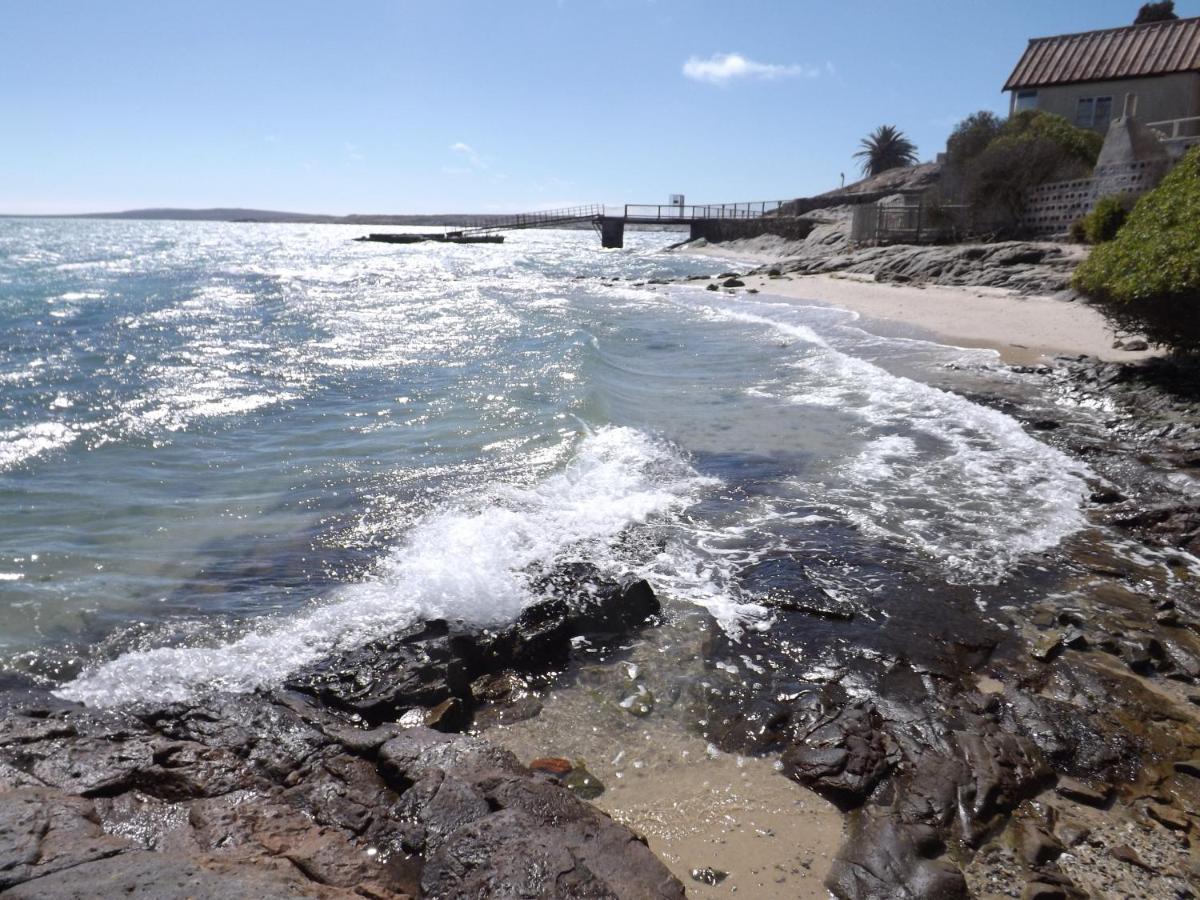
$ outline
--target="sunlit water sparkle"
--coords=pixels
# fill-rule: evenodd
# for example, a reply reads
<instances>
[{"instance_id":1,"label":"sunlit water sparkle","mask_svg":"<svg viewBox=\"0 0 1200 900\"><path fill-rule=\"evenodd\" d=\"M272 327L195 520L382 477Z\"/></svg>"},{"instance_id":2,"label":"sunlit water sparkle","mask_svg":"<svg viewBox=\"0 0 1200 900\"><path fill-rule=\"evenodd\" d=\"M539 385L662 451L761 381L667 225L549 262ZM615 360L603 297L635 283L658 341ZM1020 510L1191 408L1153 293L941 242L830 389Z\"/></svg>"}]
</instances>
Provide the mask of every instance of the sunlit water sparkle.
<instances>
[{"instance_id":1,"label":"sunlit water sparkle","mask_svg":"<svg viewBox=\"0 0 1200 900\"><path fill-rule=\"evenodd\" d=\"M943 583L989 585L1082 526L1087 471L998 413L936 386L952 362L968 369L995 362L990 354L871 333L840 310L637 281L719 270L712 261L660 252L674 235L631 232L626 251L603 252L591 231L519 232L502 245L395 246L352 242L359 230L337 226L0 220L0 651L8 667L67 684L63 694L101 704L135 697L179 698L202 686L244 690L277 682L298 666L428 616L448 616L490 624L510 618L532 599L526 577L540 566L577 558L646 575L671 603L702 605L729 627L770 627L770 617L737 575L765 555L842 548Z\"/></svg>"}]
</instances>

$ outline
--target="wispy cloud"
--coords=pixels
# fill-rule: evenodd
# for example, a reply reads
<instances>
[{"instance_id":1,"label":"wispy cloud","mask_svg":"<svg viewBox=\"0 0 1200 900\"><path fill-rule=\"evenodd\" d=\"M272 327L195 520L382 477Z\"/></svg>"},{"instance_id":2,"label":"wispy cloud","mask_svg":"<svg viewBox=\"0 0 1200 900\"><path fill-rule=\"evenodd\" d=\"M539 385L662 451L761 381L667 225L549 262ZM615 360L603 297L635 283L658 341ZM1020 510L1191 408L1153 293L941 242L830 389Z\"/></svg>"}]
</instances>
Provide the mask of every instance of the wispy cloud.
<instances>
[{"instance_id":1,"label":"wispy cloud","mask_svg":"<svg viewBox=\"0 0 1200 900\"><path fill-rule=\"evenodd\" d=\"M450 151L458 155L465 160L470 167L474 169L487 169L487 164L475 149L466 143L460 141L449 146Z\"/></svg>"},{"instance_id":2,"label":"wispy cloud","mask_svg":"<svg viewBox=\"0 0 1200 900\"><path fill-rule=\"evenodd\" d=\"M354 143L346 142L344 146L348 158L353 161L360 161L366 158L364 155Z\"/></svg>"},{"instance_id":3,"label":"wispy cloud","mask_svg":"<svg viewBox=\"0 0 1200 900\"><path fill-rule=\"evenodd\" d=\"M718 53L706 59L692 56L683 64L682 71L685 77L700 82L724 85L735 79L771 80L790 77L816 78L823 72L820 67L798 64L771 64L754 61L736 53Z\"/></svg>"}]
</instances>

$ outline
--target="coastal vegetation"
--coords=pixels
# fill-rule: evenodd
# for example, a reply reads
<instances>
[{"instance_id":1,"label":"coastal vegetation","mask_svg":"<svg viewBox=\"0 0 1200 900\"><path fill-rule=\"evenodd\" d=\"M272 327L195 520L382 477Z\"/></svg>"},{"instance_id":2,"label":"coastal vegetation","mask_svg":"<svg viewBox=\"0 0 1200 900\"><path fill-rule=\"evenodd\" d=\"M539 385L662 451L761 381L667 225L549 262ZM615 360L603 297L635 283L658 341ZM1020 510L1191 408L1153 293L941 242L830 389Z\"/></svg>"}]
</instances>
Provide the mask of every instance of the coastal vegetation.
<instances>
[{"instance_id":1,"label":"coastal vegetation","mask_svg":"<svg viewBox=\"0 0 1200 900\"><path fill-rule=\"evenodd\" d=\"M977 223L987 223L990 230L1002 233L1015 230L1021 218L1029 191L1048 182L1089 176L1099 155L1103 140L1097 132L1074 126L1061 116L1029 109L1004 120L987 111L978 112L961 121L948 140L944 192L959 199L970 207Z\"/></svg>"},{"instance_id":2,"label":"coastal vegetation","mask_svg":"<svg viewBox=\"0 0 1200 900\"><path fill-rule=\"evenodd\" d=\"M917 148L899 129L891 125L881 125L860 142L861 149L853 155L860 160L861 170L868 177L877 175L892 169L912 166L918 162Z\"/></svg>"},{"instance_id":3,"label":"coastal vegetation","mask_svg":"<svg viewBox=\"0 0 1200 900\"><path fill-rule=\"evenodd\" d=\"M1089 213L1072 226L1071 236L1074 241L1094 244L1105 243L1114 239L1125 222L1133 201L1127 194L1105 196L1100 199Z\"/></svg>"},{"instance_id":4,"label":"coastal vegetation","mask_svg":"<svg viewBox=\"0 0 1200 900\"><path fill-rule=\"evenodd\" d=\"M1154 190L1141 197L1112 241L1098 246L1076 272L1073 281L1076 288L1096 301L1104 312L1120 328L1144 333L1149 340L1190 355L1200 351L1200 319L1196 315L1196 304L1200 297L1200 148L1191 150Z\"/></svg>"},{"instance_id":5,"label":"coastal vegetation","mask_svg":"<svg viewBox=\"0 0 1200 900\"><path fill-rule=\"evenodd\" d=\"M1160 0L1160 2L1147 2L1140 8L1134 24L1145 24L1164 21L1169 21L1177 19L1174 0Z\"/></svg>"}]
</instances>

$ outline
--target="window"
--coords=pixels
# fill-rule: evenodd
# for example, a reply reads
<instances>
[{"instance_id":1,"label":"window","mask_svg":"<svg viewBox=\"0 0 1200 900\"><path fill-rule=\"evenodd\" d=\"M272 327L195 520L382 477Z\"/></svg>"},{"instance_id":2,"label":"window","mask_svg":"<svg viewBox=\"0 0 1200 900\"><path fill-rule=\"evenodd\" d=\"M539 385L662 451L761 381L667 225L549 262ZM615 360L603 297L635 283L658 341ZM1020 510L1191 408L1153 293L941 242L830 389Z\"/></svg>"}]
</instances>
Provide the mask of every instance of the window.
<instances>
[{"instance_id":1,"label":"window","mask_svg":"<svg viewBox=\"0 0 1200 900\"><path fill-rule=\"evenodd\" d=\"M1103 97L1087 97L1078 99L1075 116L1075 125L1085 128L1093 128L1106 132L1112 117L1112 105L1113 99L1110 95Z\"/></svg>"},{"instance_id":2,"label":"window","mask_svg":"<svg viewBox=\"0 0 1200 900\"><path fill-rule=\"evenodd\" d=\"M1020 112L1037 108L1038 92L1035 90L1022 90L1017 92L1015 101L1014 112Z\"/></svg>"},{"instance_id":3,"label":"window","mask_svg":"<svg viewBox=\"0 0 1200 900\"><path fill-rule=\"evenodd\" d=\"M1077 107L1075 117L1075 125L1079 127L1088 128L1092 127L1095 102L1094 98L1080 98L1077 102Z\"/></svg>"}]
</instances>

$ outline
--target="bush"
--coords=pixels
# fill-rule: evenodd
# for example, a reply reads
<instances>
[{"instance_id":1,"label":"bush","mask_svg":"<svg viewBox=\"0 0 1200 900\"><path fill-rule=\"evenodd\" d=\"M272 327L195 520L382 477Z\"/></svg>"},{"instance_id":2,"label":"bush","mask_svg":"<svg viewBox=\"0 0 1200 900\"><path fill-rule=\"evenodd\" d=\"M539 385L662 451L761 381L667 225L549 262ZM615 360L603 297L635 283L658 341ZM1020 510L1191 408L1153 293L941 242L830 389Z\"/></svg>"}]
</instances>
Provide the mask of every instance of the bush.
<instances>
[{"instance_id":1,"label":"bush","mask_svg":"<svg viewBox=\"0 0 1200 900\"><path fill-rule=\"evenodd\" d=\"M1192 355L1200 351L1200 148L1191 150L1155 190L1140 198L1114 240L1098 246L1074 274L1073 283L1078 290L1097 301L1100 309L1122 330L1143 332L1152 341Z\"/></svg>"},{"instance_id":2,"label":"bush","mask_svg":"<svg viewBox=\"0 0 1200 900\"><path fill-rule=\"evenodd\" d=\"M976 113L958 125L947 144L947 164L944 182L948 190L960 196L972 209L977 226L985 223L989 231L1010 232L1017 229L1030 190L1046 182L1090 177L1104 140L1094 132L1073 126L1063 117L1039 111L1023 111L1002 122L989 113Z\"/></svg>"},{"instance_id":3,"label":"bush","mask_svg":"<svg viewBox=\"0 0 1200 900\"><path fill-rule=\"evenodd\" d=\"M1086 242L1093 244L1101 244L1115 239L1120 229L1125 222L1130 208L1129 198L1125 194L1116 196L1107 196L1100 199L1092 210L1080 222Z\"/></svg>"},{"instance_id":4,"label":"bush","mask_svg":"<svg viewBox=\"0 0 1200 900\"><path fill-rule=\"evenodd\" d=\"M1082 244L1088 243L1085 221L1085 218L1076 219L1070 226L1069 231L1068 238L1071 243Z\"/></svg>"}]
</instances>

